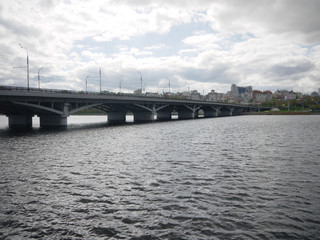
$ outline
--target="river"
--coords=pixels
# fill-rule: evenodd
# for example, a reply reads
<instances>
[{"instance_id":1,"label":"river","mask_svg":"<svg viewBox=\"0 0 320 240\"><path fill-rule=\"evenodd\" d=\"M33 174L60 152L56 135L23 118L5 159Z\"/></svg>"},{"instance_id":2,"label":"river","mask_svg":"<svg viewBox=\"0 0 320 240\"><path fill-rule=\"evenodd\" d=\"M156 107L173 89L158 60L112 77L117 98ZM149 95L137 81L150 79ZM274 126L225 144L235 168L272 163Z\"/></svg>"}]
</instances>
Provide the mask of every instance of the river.
<instances>
[{"instance_id":1,"label":"river","mask_svg":"<svg viewBox=\"0 0 320 240\"><path fill-rule=\"evenodd\" d=\"M21 132L10 131L7 127L7 119L0 115L0 239L320 239L320 115L314 116L243 116L136 124L130 122L120 126L108 126L103 123L106 117L71 117L67 130L42 130L35 124L33 131Z\"/></svg>"}]
</instances>

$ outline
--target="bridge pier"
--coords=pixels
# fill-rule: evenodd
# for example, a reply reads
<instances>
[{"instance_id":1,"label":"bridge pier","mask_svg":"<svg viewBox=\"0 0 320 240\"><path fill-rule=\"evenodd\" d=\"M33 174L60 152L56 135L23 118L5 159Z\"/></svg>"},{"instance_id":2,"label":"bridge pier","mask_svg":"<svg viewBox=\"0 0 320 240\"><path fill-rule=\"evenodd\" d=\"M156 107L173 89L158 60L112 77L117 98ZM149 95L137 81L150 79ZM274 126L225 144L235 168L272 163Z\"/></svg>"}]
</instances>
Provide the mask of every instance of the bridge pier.
<instances>
[{"instance_id":1,"label":"bridge pier","mask_svg":"<svg viewBox=\"0 0 320 240\"><path fill-rule=\"evenodd\" d=\"M178 119L180 120L189 119L193 119L197 117L198 117L198 112L200 108L199 107L197 108L194 106L183 105L176 108L176 109L178 113Z\"/></svg>"},{"instance_id":2,"label":"bridge pier","mask_svg":"<svg viewBox=\"0 0 320 240\"><path fill-rule=\"evenodd\" d=\"M28 129L32 128L32 117L34 116L30 115L26 114L27 115L9 115L8 118L9 128L16 129Z\"/></svg>"},{"instance_id":3,"label":"bridge pier","mask_svg":"<svg viewBox=\"0 0 320 240\"><path fill-rule=\"evenodd\" d=\"M233 116L233 110L234 112L235 108L229 108L230 112L229 111L229 116Z\"/></svg>"},{"instance_id":4,"label":"bridge pier","mask_svg":"<svg viewBox=\"0 0 320 240\"><path fill-rule=\"evenodd\" d=\"M118 124L125 123L126 121L126 112L109 112L107 113L108 117L108 123L113 124Z\"/></svg>"},{"instance_id":5,"label":"bridge pier","mask_svg":"<svg viewBox=\"0 0 320 240\"><path fill-rule=\"evenodd\" d=\"M194 112L194 118L199 118L199 110L198 110Z\"/></svg>"},{"instance_id":6,"label":"bridge pier","mask_svg":"<svg viewBox=\"0 0 320 240\"><path fill-rule=\"evenodd\" d=\"M241 114L243 111L243 109L241 108L236 108L233 112L233 116L236 115L241 115Z\"/></svg>"},{"instance_id":7,"label":"bridge pier","mask_svg":"<svg viewBox=\"0 0 320 240\"><path fill-rule=\"evenodd\" d=\"M145 112L134 112L134 122L145 122L154 121L155 119L155 113L153 112L147 111L143 111Z\"/></svg>"},{"instance_id":8,"label":"bridge pier","mask_svg":"<svg viewBox=\"0 0 320 240\"><path fill-rule=\"evenodd\" d=\"M157 120L162 121L170 120L172 119L172 115L171 111L158 111L157 114Z\"/></svg>"},{"instance_id":9,"label":"bridge pier","mask_svg":"<svg viewBox=\"0 0 320 240\"><path fill-rule=\"evenodd\" d=\"M219 116L233 116L233 110L235 109L227 109L222 111L221 110L221 115Z\"/></svg>"},{"instance_id":10,"label":"bridge pier","mask_svg":"<svg viewBox=\"0 0 320 240\"><path fill-rule=\"evenodd\" d=\"M204 111L204 117L206 118L217 117L218 116L218 112L214 110L208 110Z\"/></svg>"},{"instance_id":11,"label":"bridge pier","mask_svg":"<svg viewBox=\"0 0 320 240\"><path fill-rule=\"evenodd\" d=\"M62 113L54 114L48 114L40 115L40 128L66 128L67 126L67 118L70 114L69 112L69 108L70 104L66 103L64 103L59 106L59 110L54 110Z\"/></svg>"},{"instance_id":12,"label":"bridge pier","mask_svg":"<svg viewBox=\"0 0 320 240\"><path fill-rule=\"evenodd\" d=\"M226 111L221 111L220 115L218 116L230 116L230 111L224 110ZM231 116L232 116L232 115L231 114Z\"/></svg>"},{"instance_id":13,"label":"bridge pier","mask_svg":"<svg viewBox=\"0 0 320 240\"><path fill-rule=\"evenodd\" d=\"M40 127L43 128L62 128L67 127L67 117L63 116L55 115L41 115L40 118Z\"/></svg>"},{"instance_id":14,"label":"bridge pier","mask_svg":"<svg viewBox=\"0 0 320 240\"><path fill-rule=\"evenodd\" d=\"M195 117L195 112L190 110L179 110L178 113L178 118L179 120L190 119L194 119Z\"/></svg>"}]
</instances>

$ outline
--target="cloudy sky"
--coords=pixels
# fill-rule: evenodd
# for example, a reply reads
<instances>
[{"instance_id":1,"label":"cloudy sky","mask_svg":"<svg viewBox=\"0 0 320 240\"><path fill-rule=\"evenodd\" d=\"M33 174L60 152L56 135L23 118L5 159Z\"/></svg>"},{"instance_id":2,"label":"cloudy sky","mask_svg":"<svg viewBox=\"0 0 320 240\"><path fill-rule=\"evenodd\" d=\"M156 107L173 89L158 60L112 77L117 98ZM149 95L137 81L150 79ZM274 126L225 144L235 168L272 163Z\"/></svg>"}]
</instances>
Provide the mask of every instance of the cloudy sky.
<instances>
[{"instance_id":1,"label":"cloudy sky","mask_svg":"<svg viewBox=\"0 0 320 240\"><path fill-rule=\"evenodd\" d=\"M274 91L278 89L285 89L309 93L320 88L320 0L155 0L27 0L1 0L0 5L0 85L15 86L27 86L26 73L26 57L28 49L30 65L30 87L38 87L38 72L40 68L41 87L62 89L85 90L86 77L88 76L88 91L99 91L99 68L102 72L102 90L118 92L121 81L122 91L131 92L140 87L141 72L144 91L162 92L168 90L170 80L172 91L185 91L193 89L206 93L213 89L219 92L229 92L232 83L242 86L252 85L254 89Z\"/></svg>"}]
</instances>

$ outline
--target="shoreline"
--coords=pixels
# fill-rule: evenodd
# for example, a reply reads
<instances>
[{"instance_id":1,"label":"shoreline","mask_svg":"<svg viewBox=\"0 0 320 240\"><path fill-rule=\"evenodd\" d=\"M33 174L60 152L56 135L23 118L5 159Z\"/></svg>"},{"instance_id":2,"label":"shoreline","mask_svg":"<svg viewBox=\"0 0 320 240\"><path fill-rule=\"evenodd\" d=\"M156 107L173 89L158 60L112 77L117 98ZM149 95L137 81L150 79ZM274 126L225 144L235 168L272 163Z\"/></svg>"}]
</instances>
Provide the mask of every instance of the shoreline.
<instances>
[{"instance_id":1,"label":"shoreline","mask_svg":"<svg viewBox=\"0 0 320 240\"><path fill-rule=\"evenodd\" d=\"M242 113L240 114L242 115L320 115L320 112L244 112Z\"/></svg>"}]
</instances>

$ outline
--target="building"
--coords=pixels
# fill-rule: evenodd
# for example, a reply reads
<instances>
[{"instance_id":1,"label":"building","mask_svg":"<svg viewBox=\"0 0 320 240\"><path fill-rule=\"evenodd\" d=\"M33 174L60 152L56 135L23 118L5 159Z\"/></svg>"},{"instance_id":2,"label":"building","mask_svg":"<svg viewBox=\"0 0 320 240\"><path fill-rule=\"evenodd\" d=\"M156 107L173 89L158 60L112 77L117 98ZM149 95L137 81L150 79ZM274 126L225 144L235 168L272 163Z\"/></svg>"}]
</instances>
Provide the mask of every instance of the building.
<instances>
[{"instance_id":1,"label":"building","mask_svg":"<svg viewBox=\"0 0 320 240\"><path fill-rule=\"evenodd\" d=\"M216 91L215 93L215 90L211 90L211 92L209 92L206 96L206 100L209 101L218 101L219 99L219 95Z\"/></svg>"},{"instance_id":2,"label":"building","mask_svg":"<svg viewBox=\"0 0 320 240\"><path fill-rule=\"evenodd\" d=\"M232 84L231 89L231 93L234 98L245 98L250 97L251 99L252 90L252 86L241 87L237 86L236 85L236 84Z\"/></svg>"},{"instance_id":3,"label":"building","mask_svg":"<svg viewBox=\"0 0 320 240\"><path fill-rule=\"evenodd\" d=\"M229 95L229 99L231 102L244 103L249 103L252 98L252 86L241 87L237 86L235 85L237 84L232 84L231 89L231 91L226 95Z\"/></svg>"},{"instance_id":4,"label":"building","mask_svg":"<svg viewBox=\"0 0 320 240\"><path fill-rule=\"evenodd\" d=\"M303 96L302 92L295 92L296 96L296 98L300 99L300 98L304 97Z\"/></svg>"},{"instance_id":5,"label":"building","mask_svg":"<svg viewBox=\"0 0 320 240\"><path fill-rule=\"evenodd\" d=\"M186 99L190 99L190 92L189 91L185 91L183 92L179 93L181 92L177 93L178 98Z\"/></svg>"},{"instance_id":6,"label":"building","mask_svg":"<svg viewBox=\"0 0 320 240\"><path fill-rule=\"evenodd\" d=\"M291 100L296 99L296 93L291 90L292 91L284 90L277 90L277 91L273 93L272 97L275 99L282 100Z\"/></svg>"},{"instance_id":7,"label":"building","mask_svg":"<svg viewBox=\"0 0 320 240\"><path fill-rule=\"evenodd\" d=\"M202 100L203 99L202 95L198 92L196 91L198 90L192 90L190 94L190 99L195 100Z\"/></svg>"},{"instance_id":8,"label":"building","mask_svg":"<svg viewBox=\"0 0 320 240\"><path fill-rule=\"evenodd\" d=\"M262 91L257 90L253 90L252 93L252 98L254 101L255 102L261 102L259 103L263 102L270 101L272 100L272 92L268 90L262 92Z\"/></svg>"},{"instance_id":9,"label":"building","mask_svg":"<svg viewBox=\"0 0 320 240\"><path fill-rule=\"evenodd\" d=\"M231 92L232 96L237 97L239 96L239 92L237 87L236 84L232 84L231 88Z\"/></svg>"},{"instance_id":10,"label":"building","mask_svg":"<svg viewBox=\"0 0 320 240\"><path fill-rule=\"evenodd\" d=\"M142 89L138 89L134 91L134 94L137 95L142 95Z\"/></svg>"},{"instance_id":11,"label":"building","mask_svg":"<svg viewBox=\"0 0 320 240\"><path fill-rule=\"evenodd\" d=\"M268 90L267 90L263 92L265 99L265 101L272 101L272 92Z\"/></svg>"}]
</instances>

